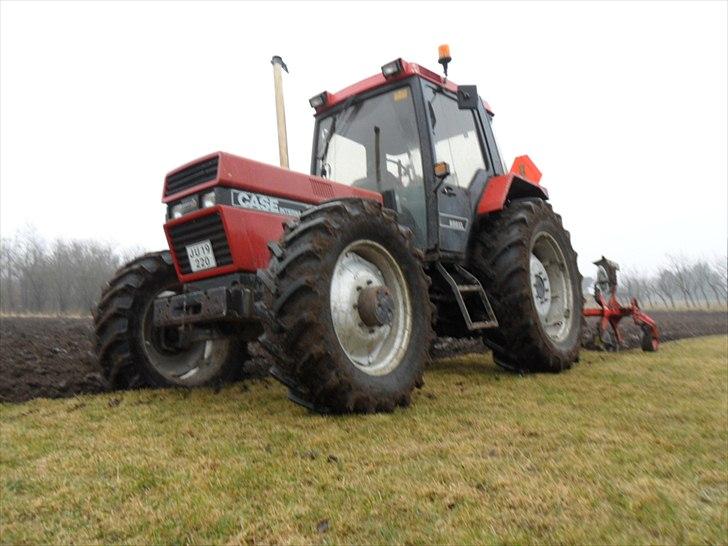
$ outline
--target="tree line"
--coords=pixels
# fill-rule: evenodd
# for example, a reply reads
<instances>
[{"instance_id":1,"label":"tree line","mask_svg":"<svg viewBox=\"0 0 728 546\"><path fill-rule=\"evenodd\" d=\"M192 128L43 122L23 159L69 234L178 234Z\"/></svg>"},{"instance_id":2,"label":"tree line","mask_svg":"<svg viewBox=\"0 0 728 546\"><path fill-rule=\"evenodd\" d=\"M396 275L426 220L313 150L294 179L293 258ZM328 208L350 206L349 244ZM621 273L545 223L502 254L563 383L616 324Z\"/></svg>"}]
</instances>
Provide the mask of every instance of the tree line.
<instances>
[{"instance_id":1,"label":"tree line","mask_svg":"<svg viewBox=\"0 0 728 546\"><path fill-rule=\"evenodd\" d=\"M653 273L641 272L633 268L628 268L618 273L618 297L626 299L636 297L642 306L672 308L711 308L728 306L728 270L726 257L715 258L711 260L701 259L691 260L683 256L668 256L664 264ZM594 277L584 277L584 295L593 293Z\"/></svg>"},{"instance_id":2,"label":"tree line","mask_svg":"<svg viewBox=\"0 0 728 546\"><path fill-rule=\"evenodd\" d=\"M136 255L142 253L141 249L128 249L118 250L113 244L91 240L70 240L56 239L48 242L32 228L25 228L14 235L0 240L0 313L88 314L99 298L102 289L118 268Z\"/></svg>"},{"instance_id":3,"label":"tree line","mask_svg":"<svg viewBox=\"0 0 728 546\"><path fill-rule=\"evenodd\" d=\"M119 267L144 251L140 248L119 250L113 244L91 240L45 240L32 228L25 228L13 236L0 240L0 313L13 313L88 314L98 300L101 290ZM686 308L726 307L728 299L726 258L690 260L679 256L670 256L658 270L651 274L628 268L620 272L618 295L622 298L636 297L644 307ZM594 277L584 277L584 295L593 293Z\"/></svg>"}]
</instances>

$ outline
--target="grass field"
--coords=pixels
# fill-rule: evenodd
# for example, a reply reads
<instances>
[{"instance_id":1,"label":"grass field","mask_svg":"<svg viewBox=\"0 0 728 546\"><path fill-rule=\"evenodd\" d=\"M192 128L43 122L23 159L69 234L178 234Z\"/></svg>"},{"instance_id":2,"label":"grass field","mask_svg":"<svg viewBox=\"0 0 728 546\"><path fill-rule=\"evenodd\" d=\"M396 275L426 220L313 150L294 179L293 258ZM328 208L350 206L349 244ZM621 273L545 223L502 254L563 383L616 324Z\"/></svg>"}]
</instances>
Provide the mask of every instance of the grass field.
<instances>
[{"instance_id":1,"label":"grass field","mask_svg":"<svg viewBox=\"0 0 728 546\"><path fill-rule=\"evenodd\" d=\"M217 393L208 390L127 392L0 406L2 507L0 526L2 543L545 543L728 543L728 337L720 336L667 343L655 355L632 351L619 354L586 353L574 370L562 375L516 376L499 371L486 354L435 362L410 409L389 415L319 417L286 402L284 388L272 382L233 385Z\"/></svg>"}]
</instances>

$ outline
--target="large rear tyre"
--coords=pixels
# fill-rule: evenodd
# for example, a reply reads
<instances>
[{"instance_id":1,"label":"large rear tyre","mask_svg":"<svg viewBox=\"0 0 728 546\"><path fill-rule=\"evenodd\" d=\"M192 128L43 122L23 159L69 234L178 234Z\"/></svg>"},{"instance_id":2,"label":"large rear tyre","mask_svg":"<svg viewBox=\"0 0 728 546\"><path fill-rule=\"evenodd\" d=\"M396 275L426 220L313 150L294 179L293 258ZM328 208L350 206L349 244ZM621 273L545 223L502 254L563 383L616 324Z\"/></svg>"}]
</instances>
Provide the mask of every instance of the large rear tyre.
<instances>
[{"instance_id":1,"label":"large rear tyre","mask_svg":"<svg viewBox=\"0 0 728 546\"><path fill-rule=\"evenodd\" d=\"M307 210L298 221L287 224L284 235L278 243L271 244L272 256L268 269L260 272L264 304L270 316L261 341L277 362L270 373L290 388L292 399L317 411L334 413L392 411L398 406L408 406L413 388L422 385L423 369L433 337L431 322L432 310L428 295L429 280L423 270L420 252L413 245L411 231L397 224L395 213L375 202L354 199L332 202Z\"/></svg>"},{"instance_id":2,"label":"large rear tyre","mask_svg":"<svg viewBox=\"0 0 728 546\"><path fill-rule=\"evenodd\" d=\"M152 326L154 298L180 293L181 288L168 251L145 254L120 269L104 290L95 314L96 352L99 364L105 378L113 388L162 387L195 387L218 384L232 379L241 373L246 354L246 342L229 337L193 342L183 349L174 348L178 330L174 328L161 328Z\"/></svg>"},{"instance_id":3,"label":"large rear tyre","mask_svg":"<svg viewBox=\"0 0 728 546\"><path fill-rule=\"evenodd\" d=\"M521 199L512 201L503 211L489 215L482 220L474 243L472 267L487 292L499 324L498 330L487 334L486 343L497 349L499 365L515 370L557 372L567 369L578 359L582 325L582 304L581 277L568 232L563 228L560 217L554 213L549 204L539 199Z\"/></svg>"}]
</instances>

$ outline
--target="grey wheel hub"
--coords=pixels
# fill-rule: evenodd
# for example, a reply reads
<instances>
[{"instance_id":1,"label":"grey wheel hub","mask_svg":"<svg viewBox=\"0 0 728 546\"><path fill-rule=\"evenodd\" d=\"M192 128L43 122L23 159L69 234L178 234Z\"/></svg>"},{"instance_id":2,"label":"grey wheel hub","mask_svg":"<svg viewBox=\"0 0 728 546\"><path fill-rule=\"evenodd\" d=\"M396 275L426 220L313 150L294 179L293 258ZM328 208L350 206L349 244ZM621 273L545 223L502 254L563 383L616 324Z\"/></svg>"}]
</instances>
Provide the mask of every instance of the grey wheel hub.
<instances>
[{"instance_id":1,"label":"grey wheel hub","mask_svg":"<svg viewBox=\"0 0 728 546\"><path fill-rule=\"evenodd\" d=\"M553 341L560 342L567 338L571 331L573 321L569 319L574 311L573 294L570 274L564 254L555 239L549 233L541 232L535 236L530 258L530 279L533 302L542 327L546 333Z\"/></svg>"},{"instance_id":2,"label":"grey wheel hub","mask_svg":"<svg viewBox=\"0 0 728 546\"><path fill-rule=\"evenodd\" d=\"M369 375L386 375L398 367L406 352L412 331L411 301L404 275L396 261L381 244L368 240L359 240L347 246L338 258L333 272L330 289L330 306L332 323L339 343L346 355L355 366Z\"/></svg>"},{"instance_id":3,"label":"grey wheel hub","mask_svg":"<svg viewBox=\"0 0 728 546\"><path fill-rule=\"evenodd\" d=\"M386 286L370 286L360 291L357 303L357 310L363 323L367 326L372 327L378 327L390 325L393 317L395 304L390 292Z\"/></svg>"}]
</instances>

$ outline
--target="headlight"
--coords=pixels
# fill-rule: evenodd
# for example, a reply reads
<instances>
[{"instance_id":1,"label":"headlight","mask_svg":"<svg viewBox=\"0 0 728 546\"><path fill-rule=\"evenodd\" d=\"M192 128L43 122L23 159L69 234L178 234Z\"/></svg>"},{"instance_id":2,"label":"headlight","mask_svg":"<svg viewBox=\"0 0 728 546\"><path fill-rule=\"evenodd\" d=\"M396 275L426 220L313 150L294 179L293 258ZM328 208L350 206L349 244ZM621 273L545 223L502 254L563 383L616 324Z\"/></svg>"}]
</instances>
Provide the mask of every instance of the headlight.
<instances>
[{"instance_id":1,"label":"headlight","mask_svg":"<svg viewBox=\"0 0 728 546\"><path fill-rule=\"evenodd\" d=\"M382 72L385 78L390 78L396 76L402 72L403 68L402 59L397 59L393 61L382 66Z\"/></svg>"},{"instance_id":2,"label":"headlight","mask_svg":"<svg viewBox=\"0 0 728 546\"><path fill-rule=\"evenodd\" d=\"M170 218L174 219L179 218L184 215L195 210L197 210L198 206L197 196L191 196L179 202L171 207L169 214Z\"/></svg>"},{"instance_id":3,"label":"headlight","mask_svg":"<svg viewBox=\"0 0 728 546\"><path fill-rule=\"evenodd\" d=\"M213 191L203 194L201 200L201 208L208 208L216 205L216 194L214 190Z\"/></svg>"}]
</instances>

